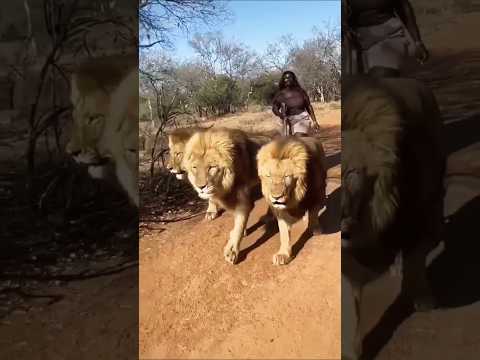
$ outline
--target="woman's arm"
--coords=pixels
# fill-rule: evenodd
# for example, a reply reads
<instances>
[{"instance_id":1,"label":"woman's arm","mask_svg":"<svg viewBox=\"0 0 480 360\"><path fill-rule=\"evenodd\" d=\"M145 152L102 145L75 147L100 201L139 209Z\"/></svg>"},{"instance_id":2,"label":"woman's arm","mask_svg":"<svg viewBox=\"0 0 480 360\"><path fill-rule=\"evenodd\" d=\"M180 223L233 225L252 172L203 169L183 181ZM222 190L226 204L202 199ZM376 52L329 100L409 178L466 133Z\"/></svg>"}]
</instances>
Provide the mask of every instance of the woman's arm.
<instances>
[{"instance_id":1,"label":"woman's arm","mask_svg":"<svg viewBox=\"0 0 480 360\"><path fill-rule=\"evenodd\" d=\"M278 100L279 93L277 93L274 97L272 103L272 110L274 114L278 117L281 117L280 108L280 103Z\"/></svg>"},{"instance_id":2,"label":"woman's arm","mask_svg":"<svg viewBox=\"0 0 480 360\"><path fill-rule=\"evenodd\" d=\"M414 10L409 0L396 0L395 10L399 17L404 23L410 33L412 37L415 42L422 42L420 32L417 24L415 15Z\"/></svg>"},{"instance_id":3,"label":"woman's arm","mask_svg":"<svg viewBox=\"0 0 480 360\"><path fill-rule=\"evenodd\" d=\"M417 23L415 15L414 10L409 0L396 0L395 11L399 17L404 23L407 29L411 35L415 43L415 55L418 60L423 63L425 61L429 59L429 54L421 38L420 32Z\"/></svg>"}]
</instances>

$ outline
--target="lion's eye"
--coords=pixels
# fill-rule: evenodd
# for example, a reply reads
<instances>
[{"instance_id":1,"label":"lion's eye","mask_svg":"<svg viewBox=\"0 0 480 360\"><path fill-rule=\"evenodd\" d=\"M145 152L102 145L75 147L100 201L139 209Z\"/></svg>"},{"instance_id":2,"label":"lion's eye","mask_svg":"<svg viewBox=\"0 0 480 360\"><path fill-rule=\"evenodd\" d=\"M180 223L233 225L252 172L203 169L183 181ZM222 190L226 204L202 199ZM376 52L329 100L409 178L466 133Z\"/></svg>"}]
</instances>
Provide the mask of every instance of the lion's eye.
<instances>
[{"instance_id":1,"label":"lion's eye","mask_svg":"<svg viewBox=\"0 0 480 360\"><path fill-rule=\"evenodd\" d=\"M192 169L195 170L197 169L197 166L192 166Z\"/></svg>"},{"instance_id":2,"label":"lion's eye","mask_svg":"<svg viewBox=\"0 0 480 360\"><path fill-rule=\"evenodd\" d=\"M271 174L266 174L265 177L270 178L271 176Z\"/></svg>"},{"instance_id":3,"label":"lion's eye","mask_svg":"<svg viewBox=\"0 0 480 360\"><path fill-rule=\"evenodd\" d=\"M180 157L183 153L179 152L178 151L175 155L176 157Z\"/></svg>"}]
</instances>

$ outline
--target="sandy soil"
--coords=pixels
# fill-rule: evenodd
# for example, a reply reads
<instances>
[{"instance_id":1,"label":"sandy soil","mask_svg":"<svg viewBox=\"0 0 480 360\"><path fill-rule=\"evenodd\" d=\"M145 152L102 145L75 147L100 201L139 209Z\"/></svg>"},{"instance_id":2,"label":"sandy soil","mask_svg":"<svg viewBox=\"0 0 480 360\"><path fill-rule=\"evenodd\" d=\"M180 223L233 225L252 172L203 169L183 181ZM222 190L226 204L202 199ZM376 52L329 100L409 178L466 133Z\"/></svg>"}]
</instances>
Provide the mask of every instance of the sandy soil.
<instances>
[{"instance_id":1,"label":"sandy soil","mask_svg":"<svg viewBox=\"0 0 480 360\"><path fill-rule=\"evenodd\" d=\"M69 359L73 360L92 359L104 360L111 359L131 360L137 349L137 340L138 318L136 310L138 306L138 270L135 266L117 274L94 279L55 286L47 285L41 290L32 294L25 307L16 310L7 317L0 320L0 359L34 360L56 360ZM52 296L60 298L58 302L49 304ZM0 300L5 301L4 294Z\"/></svg>"},{"instance_id":2,"label":"sandy soil","mask_svg":"<svg viewBox=\"0 0 480 360\"><path fill-rule=\"evenodd\" d=\"M257 221L267 212L264 200L258 200L249 220L249 234L242 242L241 262L233 267L223 260L223 247L233 223L232 215L226 213L212 222L205 222L201 217L163 226L160 232L151 232L140 240L140 358L316 358L335 359L340 357L340 260L338 210L339 191L338 166L331 170L332 177L328 184L330 210L321 214L321 220L326 228L326 235L310 237L302 220L294 226L292 233L296 258L286 267L273 267L272 257L279 247L278 231ZM328 130L327 155L338 153L340 110L316 106L316 114ZM218 121L215 126L234 126L240 124L242 128L261 119L265 127L274 126L273 117L268 113L253 113Z\"/></svg>"}]
</instances>

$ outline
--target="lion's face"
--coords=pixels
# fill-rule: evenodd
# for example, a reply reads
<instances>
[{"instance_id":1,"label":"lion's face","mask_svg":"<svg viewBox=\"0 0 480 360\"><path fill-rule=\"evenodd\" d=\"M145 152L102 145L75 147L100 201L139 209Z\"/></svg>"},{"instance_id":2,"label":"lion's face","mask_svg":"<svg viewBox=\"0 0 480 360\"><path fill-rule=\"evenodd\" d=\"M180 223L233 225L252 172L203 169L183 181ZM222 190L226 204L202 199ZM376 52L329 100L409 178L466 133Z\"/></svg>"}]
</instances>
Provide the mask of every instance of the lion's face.
<instances>
[{"instance_id":1,"label":"lion's face","mask_svg":"<svg viewBox=\"0 0 480 360\"><path fill-rule=\"evenodd\" d=\"M304 197L307 189L306 184L306 167L307 157L304 156L304 148L297 143L292 143L285 146L273 142L262 147L259 152L257 157L258 163L258 170L262 188L262 192L267 201L272 207L280 210L290 208L294 208Z\"/></svg>"},{"instance_id":2,"label":"lion's face","mask_svg":"<svg viewBox=\"0 0 480 360\"><path fill-rule=\"evenodd\" d=\"M102 164L104 159L98 150L98 143L103 133L108 110L109 100L108 94L100 90L97 90L87 94L83 94L72 91L73 114L73 125L71 138L67 145L66 149L67 153L71 155L76 162L85 165L94 166ZM75 79L72 84L74 88Z\"/></svg>"},{"instance_id":3,"label":"lion's face","mask_svg":"<svg viewBox=\"0 0 480 360\"><path fill-rule=\"evenodd\" d=\"M192 156L187 163L188 178L201 199L208 199L215 195L219 195L224 192L226 188L224 180L225 176L229 173L229 169L221 165L221 163L215 153L207 152L202 156Z\"/></svg>"},{"instance_id":4,"label":"lion's face","mask_svg":"<svg viewBox=\"0 0 480 360\"><path fill-rule=\"evenodd\" d=\"M298 180L289 170L289 165L285 163L281 164L279 162L274 166L270 167L270 169L260 176L262 184L262 192L267 200L274 208L280 209L285 209L295 201L294 189Z\"/></svg>"},{"instance_id":5,"label":"lion's face","mask_svg":"<svg viewBox=\"0 0 480 360\"><path fill-rule=\"evenodd\" d=\"M220 196L230 190L233 186L234 181L233 158L231 151L233 147L228 138L223 139L223 134L213 134L197 133L191 137L185 148L184 160L182 166L187 172L189 180L201 199L209 199L214 196Z\"/></svg>"},{"instance_id":6,"label":"lion's face","mask_svg":"<svg viewBox=\"0 0 480 360\"><path fill-rule=\"evenodd\" d=\"M177 177L177 179L181 180L185 179L185 170L182 166L183 158L184 158L185 146L186 145L184 141L175 141L174 137L169 136L168 145L169 143L169 151L170 155L167 161L167 169L173 174Z\"/></svg>"}]
</instances>

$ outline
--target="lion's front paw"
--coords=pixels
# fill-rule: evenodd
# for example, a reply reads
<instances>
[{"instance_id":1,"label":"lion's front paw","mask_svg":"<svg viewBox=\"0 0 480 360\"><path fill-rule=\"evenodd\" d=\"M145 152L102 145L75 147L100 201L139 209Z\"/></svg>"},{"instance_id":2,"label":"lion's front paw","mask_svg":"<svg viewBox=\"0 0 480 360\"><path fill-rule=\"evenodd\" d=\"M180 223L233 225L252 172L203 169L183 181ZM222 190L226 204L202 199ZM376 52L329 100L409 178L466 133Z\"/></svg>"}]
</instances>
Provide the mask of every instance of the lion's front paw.
<instances>
[{"instance_id":1,"label":"lion's front paw","mask_svg":"<svg viewBox=\"0 0 480 360\"><path fill-rule=\"evenodd\" d=\"M205 220L210 221L214 220L215 219L219 216L219 213L217 212L206 212L205 219Z\"/></svg>"},{"instance_id":2,"label":"lion's front paw","mask_svg":"<svg viewBox=\"0 0 480 360\"><path fill-rule=\"evenodd\" d=\"M238 258L238 250L233 247L232 245L228 244L227 245L224 250L224 255L225 259L228 263L235 264Z\"/></svg>"},{"instance_id":3,"label":"lion's front paw","mask_svg":"<svg viewBox=\"0 0 480 360\"><path fill-rule=\"evenodd\" d=\"M291 259L291 257L290 255L286 253L278 252L273 257L273 264L276 265L285 265L289 263Z\"/></svg>"}]
</instances>

